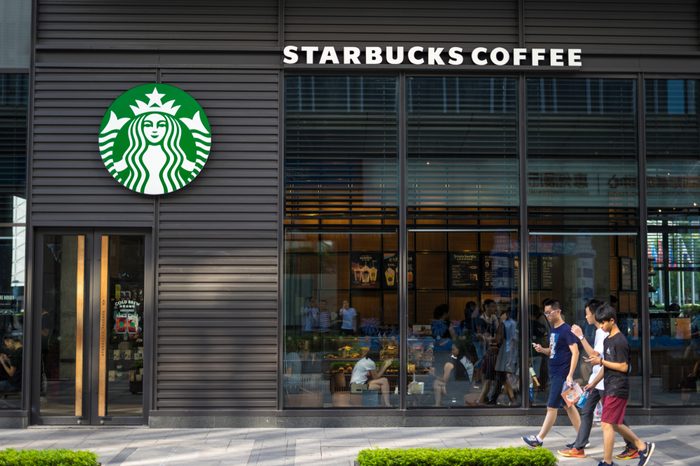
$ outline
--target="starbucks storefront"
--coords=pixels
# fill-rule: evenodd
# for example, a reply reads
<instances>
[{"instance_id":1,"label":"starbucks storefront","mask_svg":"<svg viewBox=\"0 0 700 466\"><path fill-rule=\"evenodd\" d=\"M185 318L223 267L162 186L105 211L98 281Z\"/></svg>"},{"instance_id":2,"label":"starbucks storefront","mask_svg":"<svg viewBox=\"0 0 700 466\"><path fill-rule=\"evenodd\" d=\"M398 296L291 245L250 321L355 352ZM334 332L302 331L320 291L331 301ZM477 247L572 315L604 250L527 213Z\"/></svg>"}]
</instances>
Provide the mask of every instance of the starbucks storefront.
<instances>
[{"instance_id":1,"label":"starbucks storefront","mask_svg":"<svg viewBox=\"0 0 700 466\"><path fill-rule=\"evenodd\" d=\"M97 1L64 2L37 0L30 12L18 1L0 2L33 35L12 39L17 51L0 56L0 324L5 362L0 370L0 426L147 424L153 426L375 426L539 423L546 404L548 364L532 347L549 341L550 328L543 314L544 299L559 299L567 323L578 323L591 343L596 329L585 321L584 304L593 297L611 303L632 351L630 411L633 423L696 422L700 413L700 126L698 118L700 67L696 2L588 5L539 1L395 3L329 5L295 1L168 3L152 1L106 6ZM461 362L459 384L441 384L452 357ZM581 358L574 378L584 384L591 366ZM381 380L365 384L358 373L377 371Z\"/></svg>"}]
</instances>

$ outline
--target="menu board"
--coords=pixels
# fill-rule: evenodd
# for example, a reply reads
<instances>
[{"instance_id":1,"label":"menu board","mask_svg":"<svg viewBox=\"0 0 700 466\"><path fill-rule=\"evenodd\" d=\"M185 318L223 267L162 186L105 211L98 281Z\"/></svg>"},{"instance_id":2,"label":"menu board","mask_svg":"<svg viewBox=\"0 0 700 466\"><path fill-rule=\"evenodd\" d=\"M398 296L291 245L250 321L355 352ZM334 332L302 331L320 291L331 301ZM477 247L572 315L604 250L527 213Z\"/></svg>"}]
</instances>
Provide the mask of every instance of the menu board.
<instances>
[{"instance_id":1,"label":"menu board","mask_svg":"<svg viewBox=\"0 0 700 466\"><path fill-rule=\"evenodd\" d=\"M553 286L553 264L554 256L541 256L540 259L540 290L552 290Z\"/></svg>"},{"instance_id":2,"label":"menu board","mask_svg":"<svg viewBox=\"0 0 700 466\"><path fill-rule=\"evenodd\" d=\"M471 289L478 288L479 282L479 253L449 252L449 278L450 288L465 289Z\"/></svg>"},{"instance_id":3,"label":"menu board","mask_svg":"<svg viewBox=\"0 0 700 466\"><path fill-rule=\"evenodd\" d=\"M529 283L530 289L537 290L541 289L541 282L539 270L539 258L535 256L530 256L528 264L529 274Z\"/></svg>"},{"instance_id":4,"label":"menu board","mask_svg":"<svg viewBox=\"0 0 700 466\"><path fill-rule=\"evenodd\" d=\"M381 259L380 253L354 252L351 255L351 269L350 273L351 279L351 287L361 289L378 289L380 284L379 279L379 270Z\"/></svg>"}]
</instances>

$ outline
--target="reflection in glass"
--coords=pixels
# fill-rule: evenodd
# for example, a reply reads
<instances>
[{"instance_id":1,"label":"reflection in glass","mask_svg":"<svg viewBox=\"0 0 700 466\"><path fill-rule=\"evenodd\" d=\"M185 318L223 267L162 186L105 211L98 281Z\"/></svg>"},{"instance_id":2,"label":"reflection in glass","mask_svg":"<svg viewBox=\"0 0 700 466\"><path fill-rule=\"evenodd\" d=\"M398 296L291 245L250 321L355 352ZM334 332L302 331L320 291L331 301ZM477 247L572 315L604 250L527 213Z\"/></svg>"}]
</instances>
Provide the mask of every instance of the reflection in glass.
<instances>
[{"instance_id":1,"label":"reflection in glass","mask_svg":"<svg viewBox=\"0 0 700 466\"><path fill-rule=\"evenodd\" d=\"M409 407L520 406L520 372L518 308L518 286L519 250L516 232L481 232L417 231L409 233L409 243L414 246L409 255L415 255L416 287L409 290L408 347L408 377L407 398Z\"/></svg>"},{"instance_id":2,"label":"reflection in glass","mask_svg":"<svg viewBox=\"0 0 700 466\"><path fill-rule=\"evenodd\" d=\"M648 252L650 265L648 289L649 293L651 362L651 402L653 406L700 406L700 233L688 227L694 222L678 222L671 218L660 217L649 222Z\"/></svg>"},{"instance_id":3,"label":"reflection in glass","mask_svg":"<svg viewBox=\"0 0 700 466\"><path fill-rule=\"evenodd\" d=\"M11 228L0 228L0 361L0 405L0 409L16 409L21 408L22 367L24 332L24 288L25 272L24 268L25 250L25 227L13 227Z\"/></svg>"},{"instance_id":4,"label":"reflection in glass","mask_svg":"<svg viewBox=\"0 0 700 466\"><path fill-rule=\"evenodd\" d=\"M543 301L551 297L560 301L562 308L562 317L568 325L578 324L582 329L584 336L593 347L596 327L585 320L585 303L593 298L610 303L617 311L618 325L630 344L632 369L630 376L630 405L641 405L642 387L640 306L638 302L638 283L639 277L636 236L620 235L593 235L582 233L573 235L544 234L531 236L529 260L530 306L530 342L549 347L550 326L543 312ZM530 366L537 380L533 377L532 404L536 406L546 405L549 388L548 357L535 352L529 344ZM585 362L583 351L574 378L582 387L588 382L592 371L590 363Z\"/></svg>"},{"instance_id":5,"label":"reflection in glass","mask_svg":"<svg viewBox=\"0 0 700 466\"><path fill-rule=\"evenodd\" d=\"M109 300L109 313L107 321L107 373L103 375L107 378L107 415L142 415L143 396L144 308L144 236L109 236L108 292Z\"/></svg>"},{"instance_id":6,"label":"reflection in glass","mask_svg":"<svg viewBox=\"0 0 700 466\"><path fill-rule=\"evenodd\" d=\"M81 390L83 382L82 346L84 338L85 273L85 237L73 235L46 235L43 242L42 292L41 305L41 413L46 416L82 416L83 394Z\"/></svg>"},{"instance_id":7,"label":"reflection in glass","mask_svg":"<svg viewBox=\"0 0 700 466\"><path fill-rule=\"evenodd\" d=\"M284 385L284 408L357 407L398 407L398 278L400 274L396 248L397 236L395 232L378 233L286 233Z\"/></svg>"},{"instance_id":8,"label":"reflection in glass","mask_svg":"<svg viewBox=\"0 0 700 466\"><path fill-rule=\"evenodd\" d=\"M635 207L638 203L637 180L637 136L635 107L636 97L636 82L632 80L589 78L583 79L542 78L527 78L528 205L544 207Z\"/></svg>"}]
</instances>

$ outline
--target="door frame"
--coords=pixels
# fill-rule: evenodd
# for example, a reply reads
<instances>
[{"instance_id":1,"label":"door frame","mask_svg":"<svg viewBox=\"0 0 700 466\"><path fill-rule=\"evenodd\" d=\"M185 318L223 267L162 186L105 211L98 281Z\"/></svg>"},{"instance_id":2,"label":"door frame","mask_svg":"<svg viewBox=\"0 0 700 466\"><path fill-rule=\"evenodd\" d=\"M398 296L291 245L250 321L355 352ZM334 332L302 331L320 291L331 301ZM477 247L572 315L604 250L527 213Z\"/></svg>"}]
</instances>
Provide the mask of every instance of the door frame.
<instances>
[{"instance_id":1,"label":"door frame","mask_svg":"<svg viewBox=\"0 0 700 466\"><path fill-rule=\"evenodd\" d=\"M153 251L153 235L149 229L99 228L37 228L34 232L33 279L31 332L32 338L30 384L30 425L148 425L148 413L151 409L154 368L155 306L155 275ZM100 239L103 235L136 236L144 236L144 292L143 317L144 355L142 405L142 415L117 417L108 416L100 418L97 411L98 405L100 306L101 264L101 243ZM43 287L43 261L44 257L43 242L46 235L85 235L85 314L83 342L84 353L83 372L83 416L42 416L40 411L41 395L41 315Z\"/></svg>"}]
</instances>

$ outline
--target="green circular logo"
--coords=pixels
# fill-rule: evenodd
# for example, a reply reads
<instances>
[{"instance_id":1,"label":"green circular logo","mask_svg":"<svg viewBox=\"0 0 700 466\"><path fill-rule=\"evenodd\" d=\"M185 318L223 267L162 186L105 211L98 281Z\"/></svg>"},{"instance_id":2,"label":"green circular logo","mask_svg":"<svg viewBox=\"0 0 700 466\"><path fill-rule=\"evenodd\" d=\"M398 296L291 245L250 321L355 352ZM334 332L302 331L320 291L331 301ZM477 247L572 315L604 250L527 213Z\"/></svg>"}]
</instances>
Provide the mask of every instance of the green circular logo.
<instances>
[{"instance_id":1,"label":"green circular logo","mask_svg":"<svg viewBox=\"0 0 700 466\"><path fill-rule=\"evenodd\" d=\"M187 93L175 87L164 84L145 84L130 89L115 100L104 115L99 132L99 147L101 156L106 168L118 182L130 190L149 195L160 195L177 191L191 182L202 170L210 153L211 143L211 130L206 116L200 105Z\"/></svg>"}]
</instances>

